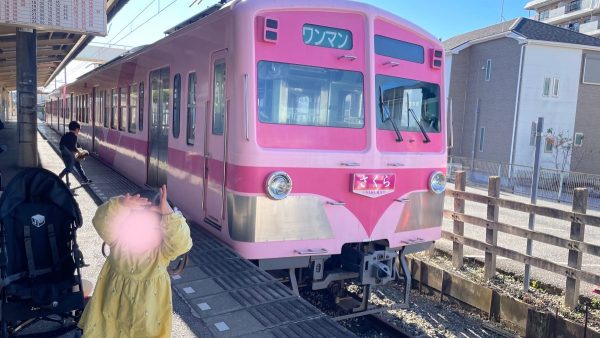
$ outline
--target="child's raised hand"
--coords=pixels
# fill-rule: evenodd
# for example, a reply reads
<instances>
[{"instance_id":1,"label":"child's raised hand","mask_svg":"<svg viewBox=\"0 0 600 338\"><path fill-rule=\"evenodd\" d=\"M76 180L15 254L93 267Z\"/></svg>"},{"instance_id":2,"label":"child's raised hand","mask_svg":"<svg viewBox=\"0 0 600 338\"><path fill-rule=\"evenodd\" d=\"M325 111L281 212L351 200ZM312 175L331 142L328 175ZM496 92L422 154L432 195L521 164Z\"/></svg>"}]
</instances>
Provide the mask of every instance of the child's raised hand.
<instances>
[{"instance_id":1,"label":"child's raised hand","mask_svg":"<svg viewBox=\"0 0 600 338\"><path fill-rule=\"evenodd\" d=\"M149 202L147 198L140 197L139 193L133 196L131 196L128 192L127 194L121 197L120 200L121 205L122 205L127 208L136 210L143 209L152 204Z\"/></svg>"},{"instance_id":2,"label":"child's raised hand","mask_svg":"<svg viewBox=\"0 0 600 338\"><path fill-rule=\"evenodd\" d=\"M163 216L166 215L173 213L173 210L167 201L167 188L164 184L161 188L161 196L160 207L160 211Z\"/></svg>"}]
</instances>

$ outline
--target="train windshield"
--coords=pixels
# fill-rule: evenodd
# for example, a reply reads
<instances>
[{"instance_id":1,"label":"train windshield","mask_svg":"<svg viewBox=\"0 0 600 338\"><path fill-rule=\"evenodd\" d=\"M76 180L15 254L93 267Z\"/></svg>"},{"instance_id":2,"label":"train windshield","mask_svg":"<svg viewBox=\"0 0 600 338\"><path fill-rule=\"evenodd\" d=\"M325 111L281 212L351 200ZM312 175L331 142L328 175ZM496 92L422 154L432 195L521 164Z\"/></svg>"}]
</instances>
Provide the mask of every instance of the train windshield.
<instances>
[{"instance_id":1,"label":"train windshield","mask_svg":"<svg viewBox=\"0 0 600 338\"><path fill-rule=\"evenodd\" d=\"M378 111L377 128L385 130L394 130L394 122L401 131L432 133L440 133L440 112L439 85L420 81L402 78L383 75L376 75L376 88L381 88L381 94L377 93L377 97L382 96L383 104L377 106Z\"/></svg>"},{"instance_id":2,"label":"train windshield","mask_svg":"<svg viewBox=\"0 0 600 338\"><path fill-rule=\"evenodd\" d=\"M364 128L364 99L363 92L364 82L363 75L359 72L265 61L259 61L258 66L258 109L259 121L264 123L345 128Z\"/></svg>"}]
</instances>

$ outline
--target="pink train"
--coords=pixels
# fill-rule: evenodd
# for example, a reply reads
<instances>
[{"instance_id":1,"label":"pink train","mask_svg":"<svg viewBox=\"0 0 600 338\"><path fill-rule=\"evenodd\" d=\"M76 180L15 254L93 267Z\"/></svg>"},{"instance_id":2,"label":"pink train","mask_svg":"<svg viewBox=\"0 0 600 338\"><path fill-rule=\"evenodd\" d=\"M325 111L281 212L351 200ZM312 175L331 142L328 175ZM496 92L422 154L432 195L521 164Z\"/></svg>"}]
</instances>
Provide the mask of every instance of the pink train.
<instances>
[{"instance_id":1,"label":"pink train","mask_svg":"<svg viewBox=\"0 0 600 338\"><path fill-rule=\"evenodd\" d=\"M46 122L62 132L70 120L82 121L81 144L137 184L157 186L167 182L172 200L188 217L232 247L237 253L267 269L287 269L294 288L297 280L319 290L351 280L366 287L391 281L400 273L410 283L403 255L418 251L440 238L447 153L443 47L437 39L412 23L369 5L347 1L281 0L238 0L215 6L171 29L166 37L153 44L124 55L92 71L54 93L46 105Z\"/></svg>"}]
</instances>

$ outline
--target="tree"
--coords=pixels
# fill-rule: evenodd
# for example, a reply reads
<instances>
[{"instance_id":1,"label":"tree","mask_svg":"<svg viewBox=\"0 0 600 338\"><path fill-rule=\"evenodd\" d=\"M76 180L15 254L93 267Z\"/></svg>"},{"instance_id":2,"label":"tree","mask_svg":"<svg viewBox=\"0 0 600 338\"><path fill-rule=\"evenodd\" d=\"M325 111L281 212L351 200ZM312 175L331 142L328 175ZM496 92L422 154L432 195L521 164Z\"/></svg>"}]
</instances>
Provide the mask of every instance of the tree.
<instances>
[{"instance_id":1,"label":"tree","mask_svg":"<svg viewBox=\"0 0 600 338\"><path fill-rule=\"evenodd\" d=\"M545 134L543 134L544 138L546 141L546 145L550 144L552 147L552 154L556 170L564 171L566 167L570 164L570 157L573 147L573 138L568 135L570 135L568 131L561 131L556 134L553 128L549 128Z\"/></svg>"}]
</instances>

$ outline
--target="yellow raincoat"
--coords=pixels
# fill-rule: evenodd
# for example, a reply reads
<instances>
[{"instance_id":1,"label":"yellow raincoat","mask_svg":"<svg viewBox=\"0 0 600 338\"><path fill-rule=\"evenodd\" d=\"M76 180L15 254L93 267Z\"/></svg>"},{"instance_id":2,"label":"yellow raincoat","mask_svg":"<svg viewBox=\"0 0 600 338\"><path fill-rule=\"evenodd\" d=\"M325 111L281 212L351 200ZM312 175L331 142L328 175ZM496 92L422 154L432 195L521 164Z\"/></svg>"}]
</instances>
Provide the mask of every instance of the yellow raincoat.
<instances>
[{"instance_id":1,"label":"yellow raincoat","mask_svg":"<svg viewBox=\"0 0 600 338\"><path fill-rule=\"evenodd\" d=\"M138 238L153 237L156 244L151 249L135 250L124 250L118 233L114 228L126 229L130 224L120 222L127 219L127 209L123 208L117 196L99 207L93 219L93 224L101 238L110 246L111 251L99 275L92 298L86 307L79 324L85 338L156 337L171 337L172 316L171 281L166 269L170 261L189 250L192 246L190 231L185 219L179 214L173 213L164 217L158 226L134 230ZM159 235L153 236L153 232Z\"/></svg>"}]
</instances>

